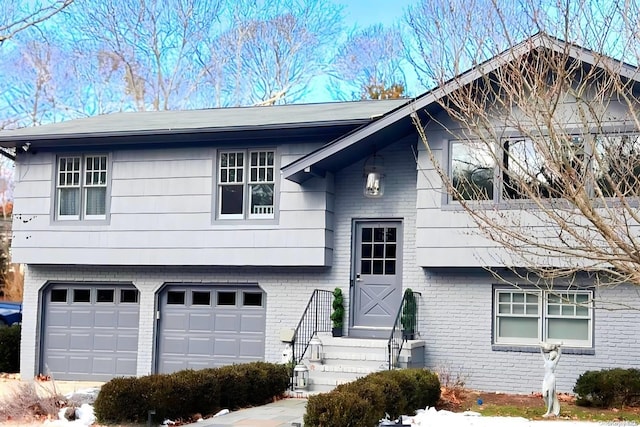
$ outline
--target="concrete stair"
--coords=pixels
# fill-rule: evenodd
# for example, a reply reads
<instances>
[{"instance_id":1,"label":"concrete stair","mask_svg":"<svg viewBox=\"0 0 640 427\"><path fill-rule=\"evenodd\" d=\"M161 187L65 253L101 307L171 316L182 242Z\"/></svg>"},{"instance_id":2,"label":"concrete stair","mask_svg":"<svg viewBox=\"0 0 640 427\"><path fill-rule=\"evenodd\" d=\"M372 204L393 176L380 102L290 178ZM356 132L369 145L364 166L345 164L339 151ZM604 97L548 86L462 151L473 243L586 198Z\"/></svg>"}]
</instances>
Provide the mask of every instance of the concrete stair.
<instances>
[{"instance_id":1,"label":"concrete stair","mask_svg":"<svg viewBox=\"0 0 640 427\"><path fill-rule=\"evenodd\" d=\"M333 337L328 333L318 335L323 344L324 357L322 362L312 362L307 359L308 351L302 361L309 368L309 385L307 390L294 392L303 395L331 391L338 385L345 383L378 371L388 369L387 348L387 339L374 339L339 337ZM421 340L412 340L404 343L398 362L400 368L424 366L424 350L425 342Z\"/></svg>"}]
</instances>

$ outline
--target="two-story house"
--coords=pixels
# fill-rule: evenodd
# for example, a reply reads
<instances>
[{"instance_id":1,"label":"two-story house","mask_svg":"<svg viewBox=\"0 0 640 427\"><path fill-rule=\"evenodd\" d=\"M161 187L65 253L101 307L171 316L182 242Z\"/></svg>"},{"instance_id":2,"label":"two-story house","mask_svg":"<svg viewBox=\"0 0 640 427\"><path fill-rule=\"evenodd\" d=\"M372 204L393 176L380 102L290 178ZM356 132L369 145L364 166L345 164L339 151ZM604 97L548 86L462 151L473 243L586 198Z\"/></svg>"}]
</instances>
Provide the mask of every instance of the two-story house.
<instances>
[{"instance_id":1,"label":"two-story house","mask_svg":"<svg viewBox=\"0 0 640 427\"><path fill-rule=\"evenodd\" d=\"M0 146L16 150L13 261L26 264L21 369L23 378L50 371L56 378L105 380L119 375L140 375L255 360L280 361L283 346L281 331L295 328L314 289L342 289L346 297L346 336L386 341L405 288L420 292L418 330L424 343L424 366L460 374L476 389L527 392L538 389L542 373L539 342L555 337L566 344L558 371L560 391L570 391L578 375L586 370L638 365L640 315L631 310L609 311L567 304L554 314L543 290L515 288L500 282L486 267L500 267L495 251L502 250L471 228L470 221L445 192L412 119L413 114L439 118L424 121L431 151L449 165L456 150L448 128L456 125L438 103L454 88L444 85L414 99L184 111L119 113L0 133ZM608 296L639 304L640 298L631 286L617 286ZM566 291L577 301L593 299L593 288ZM482 67L498 67L510 58L497 57ZM476 69L463 76L469 83L481 76ZM578 59L589 65L590 51L582 50ZM538 49L535 39L525 49Z\"/></svg>"}]
</instances>

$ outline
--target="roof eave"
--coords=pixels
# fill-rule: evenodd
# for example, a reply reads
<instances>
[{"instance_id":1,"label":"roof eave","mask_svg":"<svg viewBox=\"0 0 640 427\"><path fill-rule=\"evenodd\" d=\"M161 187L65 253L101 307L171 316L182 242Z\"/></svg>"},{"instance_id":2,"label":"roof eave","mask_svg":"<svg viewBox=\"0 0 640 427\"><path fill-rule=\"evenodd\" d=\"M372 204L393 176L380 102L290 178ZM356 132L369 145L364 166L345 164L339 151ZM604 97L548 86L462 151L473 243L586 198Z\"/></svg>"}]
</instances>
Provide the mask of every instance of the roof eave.
<instances>
[{"instance_id":1,"label":"roof eave","mask_svg":"<svg viewBox=\"0 0 640 427\"><path fill-rule=\"evenodd\" d=\"M323 128L331 128L339 126L361 126L371 122L372 118L363 118L359 119L339 120L316 122L308 122L277 124L220 127L200 128L189 128L129 131L117 131L70 133L49 134L25 136L19 135L5 135L0 140L0 147L13 148L27 143L38 146L53 146L58 145L60 141L76 142L86 144L86 140L104 140L118 138L128 138L157 136L190 135L240 134L247 132L262 132L270 130L309 130ZM128 145L124 139L120 144L115 140L110 141L110 145Z\"/></svg>"},{"instance_id":2,"label":"roof eave","mask_svg":"<svg viewBox=\"0 0 640 427\"><path fill-rule=\"evenodd\" d=\"M494 57L459 75L430 91L389 112L376 121L358 130L347 136L331 142L323 147L285 166L281 170L285 178L300 184L315 175L309 172L314 170L314 166L319 162L335 155L347 147L410 115L415 114L440 100L459 88L463 87L484 75L491 73L510 61L538 48L549 48L559 53L564 52L565 43L544 33L539 33ZM588 63L593 66L597 64L595 54L590 50L571 44L569 55ZM621 75L640 83L638 69L626 63L618 62Z\"/></svg>"}]
</instances>

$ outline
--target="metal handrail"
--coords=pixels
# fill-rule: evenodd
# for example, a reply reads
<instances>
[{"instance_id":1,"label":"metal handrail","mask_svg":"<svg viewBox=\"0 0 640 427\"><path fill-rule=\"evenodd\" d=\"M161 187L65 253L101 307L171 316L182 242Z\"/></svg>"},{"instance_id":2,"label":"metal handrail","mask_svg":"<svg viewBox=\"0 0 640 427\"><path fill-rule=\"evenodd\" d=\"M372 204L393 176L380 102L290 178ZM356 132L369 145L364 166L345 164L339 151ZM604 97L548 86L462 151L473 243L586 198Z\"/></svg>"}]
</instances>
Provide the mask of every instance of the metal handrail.
<instances>
[{"instance_id":1,"label":"metal handrail","mask_svg":"<svg viewBox=\"0 0 640 427\"><path fill-rule=\"evenodd\" d=\"M398 364L399 356L403 347L404 342L408 340L409 338L402 329L402 314L409 299L413 297L414 301L416 296L421 297L420 293L407 289L404 294L395 319L387 344L387 353L388 369L390 370L395 368ZM414 329L413 333L419 335L417 329L417 324L419 304L416 302L415 310Z\"/></svg>"},{"instance_id":2,"label":"metal handrail","mask_svg":"<svg viewBox=\"0 0 640 427\"><path fill-rule=\"evenodd\" d=\"M294 332L291 344L292 348L292 359L295 364L300 363L309 345L310 340L318 332L331 332L332 323L330 318L333 294L332 291L316 289L311 296L300 320Z\"/></svg>"}]
</instances>

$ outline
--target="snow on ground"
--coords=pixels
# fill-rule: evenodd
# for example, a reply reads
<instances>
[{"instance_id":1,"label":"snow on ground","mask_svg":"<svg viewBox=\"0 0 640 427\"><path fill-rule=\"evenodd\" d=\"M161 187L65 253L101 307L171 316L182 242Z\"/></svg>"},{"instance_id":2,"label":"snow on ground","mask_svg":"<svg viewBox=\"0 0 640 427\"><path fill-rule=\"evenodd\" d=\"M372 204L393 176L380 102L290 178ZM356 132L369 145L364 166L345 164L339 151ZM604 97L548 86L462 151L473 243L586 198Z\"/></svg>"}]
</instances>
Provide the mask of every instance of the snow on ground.
<instances>
[{"instance_id":1,"label":"snow on ground","mask_svg":"<svg viewBox=\"0 0 640 427\"><path fill-rule=\"evenodd\" d=\"M100 388L89 388L87 389L79 390L65 395L65 397L68 401L80 406L75 409L74 420L69 420L64 416L68 408L64 407L60 409L57 420L47 420L43 423L48 427L58 427L62 426L66 427L70 427L74 426L79 427L90 426L96 422L96 418L94 414L94 409L92 405L96 398Z\"/></svg>"},{"instance_id":2,"label":"snow on ground","mask_svg":"<svg viewBox=\"0 0 640 427\"><path fill-rule=\"evenodd\" d=\"M609 425L618 427L635 426L639 426L634 422L617 421L605 422L567 421L562 420L534 421L516 417L493 417L483 416L476 412L455 413L443 410L439 411L433 408L427 408L427 410L419 410L415 416L403 416L403 424L414 427L435 426L458 427L540 427L544 426L549 427L593 427L596 425ZM392 422L388 426L398 425Z\"/></svg>"}]
</instances>

